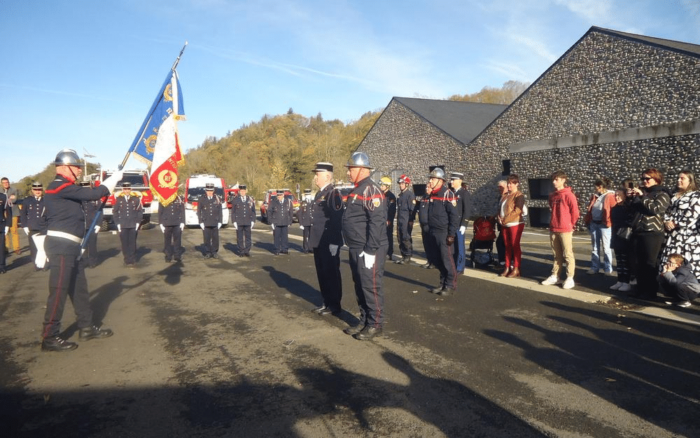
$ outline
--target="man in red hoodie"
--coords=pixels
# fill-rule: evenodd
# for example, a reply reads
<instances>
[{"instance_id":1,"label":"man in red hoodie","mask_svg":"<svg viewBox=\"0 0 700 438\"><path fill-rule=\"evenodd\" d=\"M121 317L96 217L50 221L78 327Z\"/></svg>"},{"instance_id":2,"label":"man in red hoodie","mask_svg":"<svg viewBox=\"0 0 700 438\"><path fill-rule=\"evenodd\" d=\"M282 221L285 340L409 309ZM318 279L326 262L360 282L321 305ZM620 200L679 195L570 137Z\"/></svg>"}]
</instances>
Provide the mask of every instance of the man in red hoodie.
<instances>
[{"instance_id":1,"label":"man in red hoodie","mask_svg":"<svg viewBox=\"0 0 700 438\"><path fill-rule=\"evenodd\" d=\"M563 284L563 289L570 289L574 287L575 260L573 249L572 237L575 225L579 218L579 210L577 200L570 187L566 185L568 176L562 171L556 171L551 176L555 191L549 194L549 203L551 211L550 230L550 241L554 257L554 261L551 275L541 283L545 285L560 284L559 271L566 260L566 278Z\"/></svg>"}]
</instances>

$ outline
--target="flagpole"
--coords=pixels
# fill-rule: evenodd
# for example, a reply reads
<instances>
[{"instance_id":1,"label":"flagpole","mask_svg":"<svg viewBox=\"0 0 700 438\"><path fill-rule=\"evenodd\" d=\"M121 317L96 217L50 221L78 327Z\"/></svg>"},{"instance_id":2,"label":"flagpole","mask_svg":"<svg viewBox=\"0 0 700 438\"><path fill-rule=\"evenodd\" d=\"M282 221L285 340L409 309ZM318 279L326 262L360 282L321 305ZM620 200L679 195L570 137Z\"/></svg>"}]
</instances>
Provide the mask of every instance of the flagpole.
<instances>
[{"instance_id":1,"label":"flagpole","mask_svg":"<svg viewBox=\"0 0 700 438\"><path fill-rule=\"evenodd\" d=\"M144 121L144 122L135 139L134 138L134 142L127 152L122 162L118 167L119 171L124 168L130 156L137 144L136 141L143 136L143 134L148 125L153 113L157 106L160 97L157 97ZM172 67L171 66L171 71L175 72L181 58L188 44L187 40L184 45L174 63ZM170 80L169 77L166 82Z\"/></svg>"}]
</instances>

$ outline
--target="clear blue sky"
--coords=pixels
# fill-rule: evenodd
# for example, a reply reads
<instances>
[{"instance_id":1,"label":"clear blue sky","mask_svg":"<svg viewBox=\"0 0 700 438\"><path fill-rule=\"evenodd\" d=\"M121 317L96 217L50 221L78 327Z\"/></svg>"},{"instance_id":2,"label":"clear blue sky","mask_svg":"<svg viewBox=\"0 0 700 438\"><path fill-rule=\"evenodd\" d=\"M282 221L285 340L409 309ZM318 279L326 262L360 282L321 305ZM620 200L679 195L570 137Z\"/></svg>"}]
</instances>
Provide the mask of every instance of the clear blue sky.
<instances>
[{"instance_id":1,"label":"clear blue sky","mask_svg":"<svg viewBox=\"0 0 700 438\"><path fill-rule=\"evenodd\" d=\"M42 170L61 148L75 148L81 156L88 150L104 167L113 168L122 160L167 73L185 41L190 42L178 69L188 120L178 125L183 149L196 148L208 135L218 138L266 114L279 114L291 109L308 117L321 113L325 119L356 120L365 112L383 109L393 96L439 98L478 91L485 86L499 87L508 80L533 82L592 26L700 44L700 0L434 0L430 1L398 0L166 0L4 0L0 2L0 174L14 181ZM133 158L127 167L143 167Z\"/></svg>"}]
</instances>

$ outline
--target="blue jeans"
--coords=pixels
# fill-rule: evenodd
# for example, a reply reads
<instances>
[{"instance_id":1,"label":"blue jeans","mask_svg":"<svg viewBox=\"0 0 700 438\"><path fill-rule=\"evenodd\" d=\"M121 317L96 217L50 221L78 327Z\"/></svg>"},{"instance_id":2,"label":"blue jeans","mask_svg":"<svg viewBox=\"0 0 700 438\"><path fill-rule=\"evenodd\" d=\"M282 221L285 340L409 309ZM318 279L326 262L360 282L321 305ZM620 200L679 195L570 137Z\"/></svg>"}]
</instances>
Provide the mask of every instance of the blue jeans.
<instances>
[{"instance_id":1,"label":"blue jeans","mask_svg":"<svg viewBox=\"0 0 700 438\"><path fill-rule=\"evenodd\" d=\"M589 226L589 232L591 236L592 251L591 252L591 269L598 270L601 268L600 263L601 243L602 245L602 251L604 255L604 272L610 272L613 270L612 265L612 254L610 246L611 236L611 227L605 227L601 224L596 224L591 222Z\"/></svg>"}]
</instances>

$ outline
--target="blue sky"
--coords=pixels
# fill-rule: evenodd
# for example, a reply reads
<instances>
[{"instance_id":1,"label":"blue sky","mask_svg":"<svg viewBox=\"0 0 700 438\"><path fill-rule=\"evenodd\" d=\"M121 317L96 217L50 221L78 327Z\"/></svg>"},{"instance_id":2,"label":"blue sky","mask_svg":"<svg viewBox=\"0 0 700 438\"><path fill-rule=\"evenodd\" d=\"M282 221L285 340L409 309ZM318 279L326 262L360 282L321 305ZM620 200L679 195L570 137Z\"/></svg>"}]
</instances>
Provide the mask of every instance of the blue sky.
<instances>
[{"instance_id":1,"label":"blue sky","mask_svg":"<svg viewBox=\"0 0 700 438\"><path fill-rule=\"evenodd\" d=\"M478 91L485 86L499 87L508 80L533 82L592 26L700 44L700 0L448 0L324 0L111 0L106 2L90 0L4 0L0 2L0 174L14 181L42 170L61 148L74 148L82 156L86 150L106 168L114 168L123 158L184 41L190 41L178 68L188 121L178 125L183 149L195 148L208 136L220 137L264 115L285 113L289 108L300 114L352 122L365 112L383 109L393 96L437 98ZM126 167L143 167L132 158Z\"/></svg>"}]
</instances>

